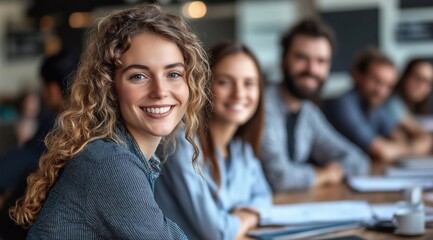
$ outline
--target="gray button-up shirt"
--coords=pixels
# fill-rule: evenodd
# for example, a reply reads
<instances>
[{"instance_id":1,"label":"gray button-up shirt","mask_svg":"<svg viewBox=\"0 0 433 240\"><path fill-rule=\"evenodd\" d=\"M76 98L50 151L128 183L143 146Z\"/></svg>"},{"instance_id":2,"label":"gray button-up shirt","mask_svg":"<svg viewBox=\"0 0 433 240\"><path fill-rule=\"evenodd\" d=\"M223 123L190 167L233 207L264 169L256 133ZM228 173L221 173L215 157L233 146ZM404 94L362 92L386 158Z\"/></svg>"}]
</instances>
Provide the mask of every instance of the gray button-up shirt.
<instances>
[{"instance_id":1,"label":"gray button-up shirt","mask_svg":"<svg viewBox=\"0 0 433 240\"><path fill-rule=\"evenodd\" d=\"M315 181L315 176L314 167L308 162L311 160L320 165L325 163L331 160L336 161L342 165L346 175L356 175L368 173L369 167L369 158L357 147L351 143L336 131L327 121L319 109L314 104L307 100L303 101L298 115L294 130L294 152L293 159L290 158L288 151L288 139L286 125L286 119L288 112L278 85L274 86L270 86L266 89L265 104L265 127L261 147L261 155L260 159L267 179L274 192L282 192L291 190L309 188Z\"/></svg>"}]
</instances>

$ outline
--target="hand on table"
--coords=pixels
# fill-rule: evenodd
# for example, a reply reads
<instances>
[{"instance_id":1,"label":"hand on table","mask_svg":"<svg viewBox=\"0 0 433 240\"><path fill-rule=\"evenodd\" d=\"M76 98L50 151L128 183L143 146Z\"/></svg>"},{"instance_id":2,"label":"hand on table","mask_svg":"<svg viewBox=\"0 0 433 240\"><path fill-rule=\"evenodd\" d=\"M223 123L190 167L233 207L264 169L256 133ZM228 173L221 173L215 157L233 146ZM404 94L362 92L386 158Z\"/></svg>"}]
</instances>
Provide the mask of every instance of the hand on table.
<instances>
[{"instance_id":1,"label":"hand on table","mask_svg":"<svg viewBox=\"0 0 433 240\"><path fill-rule=\"evenodd\" d=\"M316 186L319 186L331 184L335 184L340 183L343 179L344 175L344 171L341 165L335 162L331 162L321 168L316 168Z\"/></svg>"},{"instance_id":2,"label":"hand on table","mask_svg":"<svg viewBox=\"0 0 433 240\"><path fill-rule=\"evenodd\" d=\"M240 229L237 235L237 238L245 236L248 231L258 226L260 217L258 212L255 209L251 208L235 208L231 213L231 215L236 216L240 219L241 225L240 224Z\"/></svg>"}]
</instances>

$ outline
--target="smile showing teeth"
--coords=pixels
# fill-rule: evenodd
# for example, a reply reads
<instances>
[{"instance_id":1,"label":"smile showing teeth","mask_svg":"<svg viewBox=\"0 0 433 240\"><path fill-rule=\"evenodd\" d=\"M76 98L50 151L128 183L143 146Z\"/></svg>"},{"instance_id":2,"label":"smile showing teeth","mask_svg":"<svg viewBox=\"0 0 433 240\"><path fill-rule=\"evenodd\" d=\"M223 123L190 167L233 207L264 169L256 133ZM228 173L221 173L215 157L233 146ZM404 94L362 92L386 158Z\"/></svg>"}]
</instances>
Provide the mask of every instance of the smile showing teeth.
<instances>
[{"instance_id":1,"label":"smile showing teeth","mask_svg":"<svg viewBox=\"0 0 433 240\"><path fill-rule=\"evenodd\" d=\"M163 114L168 112L171 108L172 107L166 107L156 108L152 107L150 108L144 108L145 111L149 113L156 114Z\"/></svg>"},{"instance_id":2,"label":"smile showing teeth","mask_svg":"<svg viewBox=\"0 0 433 240\"><path fill-rule=\"evenodd\" d=\"M241 110L245 107L244 106L243 104L232 104L228 106L230 107L229 108L233 109L234 110Z\"/></svg>"}]
</instances>

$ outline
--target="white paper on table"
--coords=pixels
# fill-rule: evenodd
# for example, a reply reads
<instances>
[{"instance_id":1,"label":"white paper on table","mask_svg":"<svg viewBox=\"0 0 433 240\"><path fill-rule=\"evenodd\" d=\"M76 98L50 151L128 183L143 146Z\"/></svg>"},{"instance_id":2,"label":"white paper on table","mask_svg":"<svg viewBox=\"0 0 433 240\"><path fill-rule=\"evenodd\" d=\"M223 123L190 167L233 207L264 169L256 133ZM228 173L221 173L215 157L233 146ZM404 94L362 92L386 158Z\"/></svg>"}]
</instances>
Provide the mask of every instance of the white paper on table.
<instances>
[{"instance_id":1,"label":"white paper on table","mask_svg":"<svg viewBox=\"0 0 433 240\"><path fill-rule=\"evenodd\" d=\"M410 177L429 178L433 179L433 168L424 168L418 169L408 168L392 167L391 167L386 170L386 176L389 177L394 177L405 178Z\"/></svg>"},{"instance_id":2,"label":"white paper on table","mask_svg":"<svg viewBox=\"0 0 433 240\"><path fill-rule=\"evenodd\" d=\"M397 209L397 204L395 203L384 203L380 204L371 204L371 207L374 215L377 220L392 220L394 214Z\"/></svg>"},{"instance_id":3,"label":"white paper on table","mask_svg":"<svg viewBox=\"0 0 433 240\"><path fill-rule=\"evenodd\" d=\"M429 115L430 116L416 116L415 118L419 125L425 130L429 132L433 132L433 116Z\"/></svg>"},{"instance_id":4,"label":"white paper on table","mask_svg":"<svg viewBox=\"0 0 433 240\"><path fill-rule=\"evenodd\" d=\"M384 203L380 204L371 204L371 206L374 216L377 220L392 220L395 212L399 208L399 204L397 203ZM426 222L432 218L433 216L433 209L432 207L424 206L425 216L425 220Z\"/></svg>"},{"instance_id":5,"label":"white paper on table","mask_svg":"<svg viewBox=\"0 0 433 240\"><path fill-rule=\"evenodd\" d=\"M273 206L266 218L262 218L260 222L261 226L270 225L292 225L301 224L324 223L350 221L360 221L373 219L373 212L367 201L335 201L333 202L326 202L306 203L298 204L276 205Z\"/></svg>"},{"instance_id":6,"label":"white paper on table","mask_svg":"<svg viewBox=\"0 0 433 240\"><path fill-rule=\"evenodd\" d=\"M351 188L357 191L362 192L391 192L400 191L406 188L417 186L421 186L425 189L433 189L433 179L419 178L400 178L378 177L352 177L348 179L348 183Z\"/></svg>"}]
</instances>

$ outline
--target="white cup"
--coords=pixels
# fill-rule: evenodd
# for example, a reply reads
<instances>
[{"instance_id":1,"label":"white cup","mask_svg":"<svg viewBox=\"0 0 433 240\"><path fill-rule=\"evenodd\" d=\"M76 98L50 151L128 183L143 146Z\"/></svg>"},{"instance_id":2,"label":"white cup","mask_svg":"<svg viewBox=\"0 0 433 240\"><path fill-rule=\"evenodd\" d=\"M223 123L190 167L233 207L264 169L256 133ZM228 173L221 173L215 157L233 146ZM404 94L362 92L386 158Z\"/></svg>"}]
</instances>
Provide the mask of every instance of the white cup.
<instances>
[{"instance_id":1,"label":"white cup","mask_svg":"<svg viewBox=\"0 0 433 240\"><path fill-rule=\"evenodd\" d=\"M421 186L412 186L405 189L404 189L403 193L404 201L412 205L417 205L423 202L422 201L423 190Z\"/></svg>"},{"instance_id":2,"label":"white cup","mask_svg":"<svg viewBox=\"0 0 433 240\"><path fill-rule=\"evenodd\" d=\"M409 236L413 236L420 235L424 234L425 230L425 214L423 210L416 209L410 208L403 208L397 210L394 214L393 222L396 227L395 234Z\"/></svg>"}]
</instances>

